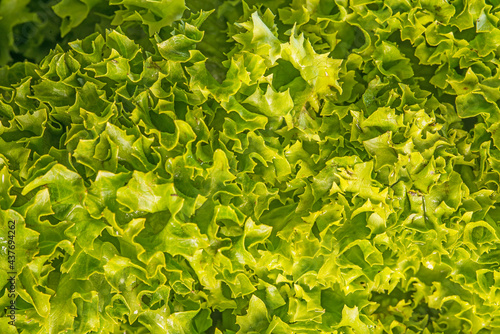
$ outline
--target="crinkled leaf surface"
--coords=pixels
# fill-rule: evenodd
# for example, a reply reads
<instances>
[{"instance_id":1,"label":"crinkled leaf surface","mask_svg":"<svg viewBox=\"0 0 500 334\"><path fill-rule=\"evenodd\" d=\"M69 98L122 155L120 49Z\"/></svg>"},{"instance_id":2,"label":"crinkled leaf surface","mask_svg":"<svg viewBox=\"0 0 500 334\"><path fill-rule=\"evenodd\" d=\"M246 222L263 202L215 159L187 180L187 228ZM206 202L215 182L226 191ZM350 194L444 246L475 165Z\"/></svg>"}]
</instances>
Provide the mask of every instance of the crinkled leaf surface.
<instances>
[{"instance_id":1,"label":"crinkled leaf surface","mask_svg":"<svg viewBox=\"0 0 500 334\"><path fill-rule=\"evenodd\" d=\"M167 333L171 334L400 333L500 333L500 151L499 1L333 1L109 0L54 0L48 1L0 0L0 64L11 64L0 68L0 226L1 333ZM9 297L8 271L16 273L16 294ZM7 323L11 300L17 304L15 327ZM15 263L7 261L15 243Z\"/></svg>"}]
</instances>

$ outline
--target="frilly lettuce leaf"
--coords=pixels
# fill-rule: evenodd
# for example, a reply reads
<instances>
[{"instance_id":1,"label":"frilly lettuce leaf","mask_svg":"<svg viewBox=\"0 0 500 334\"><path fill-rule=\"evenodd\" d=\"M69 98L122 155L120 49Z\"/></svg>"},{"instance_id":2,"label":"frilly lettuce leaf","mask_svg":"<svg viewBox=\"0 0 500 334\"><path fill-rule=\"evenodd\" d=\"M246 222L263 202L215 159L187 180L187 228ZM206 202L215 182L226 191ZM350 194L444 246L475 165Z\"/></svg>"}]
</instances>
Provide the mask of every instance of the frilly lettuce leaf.
<instances>
[{"instance_id":1,"label":"frilly lettuce leaf","mask_svg":"<svg viewBox=\"0 0 500 334\"><path fill-rule=\"evenodd\" d=\"M498 296L500 133L498 40L499 22L496 3L480 1L302 1L206 1L64 0L48 2L61 21L53 22L65 37L35 63L19 62L0 68L0 243L2 283L8 279L9 222L15 221L17 289L15 299L9 297L7 284L1 297L2 333L275 333L494 333L500 331ZM15 41L14 32L30 22L38 22L41 5L26 1L0 2L0 31L5 32L0 63L7 63L11 52L36 53L43 40L38 32L30 52ZM11 300L16 300L17 314L16 328L5 321Z\"/></svg>"}]
</instances>

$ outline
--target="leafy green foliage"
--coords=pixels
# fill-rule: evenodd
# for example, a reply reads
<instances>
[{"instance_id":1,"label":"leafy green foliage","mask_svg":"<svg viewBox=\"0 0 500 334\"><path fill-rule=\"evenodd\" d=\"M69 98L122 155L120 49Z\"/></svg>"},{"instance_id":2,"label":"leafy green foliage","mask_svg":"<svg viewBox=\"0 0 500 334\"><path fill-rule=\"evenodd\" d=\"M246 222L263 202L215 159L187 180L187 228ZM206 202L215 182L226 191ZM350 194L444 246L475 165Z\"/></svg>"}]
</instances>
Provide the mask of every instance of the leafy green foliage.
<instances>
[{"instance_id":1,"label":"leafy green foliage","mask_svg":"<svg viewBox=\"0 0 500 334\"><path fill-rule=\"evenodd\" d=\"M199 1L63 0L51 7L62 19L59 30L68 39L83 26L96 32L54 48L37 63L19 62L0 68L0 240L2 255L0 282L6 282L7 221L16 220L17 331L21 333L416 333L494 333L500 331L499 282L500 222L500 143L499 4L485 1L308 1ZM8 60L8 48L16 48L10 34L16 26L37 18L28 1L9 1L21 15L0 19L0 27L7 37L1 44L3 64ZM2 312L10 304L6 285L0 298ZM6 321L0 321L1 333L16 332Z\"/></svg>"}]
</instances>

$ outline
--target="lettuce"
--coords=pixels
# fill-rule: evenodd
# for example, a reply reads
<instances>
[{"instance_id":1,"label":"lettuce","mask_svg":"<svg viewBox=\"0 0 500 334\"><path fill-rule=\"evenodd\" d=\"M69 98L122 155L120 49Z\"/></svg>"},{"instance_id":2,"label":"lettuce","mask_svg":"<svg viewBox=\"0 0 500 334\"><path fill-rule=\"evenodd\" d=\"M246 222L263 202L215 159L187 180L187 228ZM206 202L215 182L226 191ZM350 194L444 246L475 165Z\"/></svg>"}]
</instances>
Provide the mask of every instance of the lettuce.
<instances>
[{"instance_id":1,"label":"lettuce","mask_svg":"<svg viewBox=\"0 0 500 334\"><path fill-rule=\"evenodd\" d=\"M43 5L18 0L0 3L2 14L14 9L19 15L2 16L0 27L6 39L1 42L0 73L0 217L2 333L346 333L494 333L500 330L499 286L500 218L500 144L498 3L481 1L305 1L197 1L67 0L47 2L57 17L57 36L46 53L41 38L22 49L12 37L17 26L38 20ZM16 297L9 298L8 222L16 221ZM17 306L15 327L6 318L12 299ZM9 60L11 49L36 62Z\"/></svg>"}]
</instances>

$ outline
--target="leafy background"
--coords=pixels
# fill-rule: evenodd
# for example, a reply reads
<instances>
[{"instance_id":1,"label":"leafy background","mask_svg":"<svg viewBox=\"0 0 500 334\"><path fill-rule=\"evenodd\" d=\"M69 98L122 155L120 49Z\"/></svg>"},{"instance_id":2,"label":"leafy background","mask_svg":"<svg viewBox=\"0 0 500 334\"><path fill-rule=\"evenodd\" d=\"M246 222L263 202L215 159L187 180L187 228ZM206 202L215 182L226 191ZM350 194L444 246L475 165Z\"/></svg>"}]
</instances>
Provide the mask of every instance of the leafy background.
<instances>
[{"instance_id":1,"label":"leafy background","mask_svg":"<svg viewBox=\"0 0 500 334\"><path fill-rule=\"evenodd\" d=\"M9 326L7 317L0 317L1 333L494 333L500 331L499 220L500 126L499 98L500 2L479 0L370 1L296 0L292 1L72 0L53 1L1 0L0 9L0 129L1 283L7 280L7 221L16 220L17 326ZM10 303L6 282L0 299L1 316Z\"/></svg>"}]
</instances>

